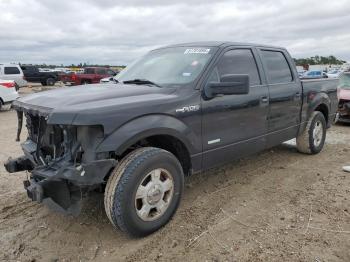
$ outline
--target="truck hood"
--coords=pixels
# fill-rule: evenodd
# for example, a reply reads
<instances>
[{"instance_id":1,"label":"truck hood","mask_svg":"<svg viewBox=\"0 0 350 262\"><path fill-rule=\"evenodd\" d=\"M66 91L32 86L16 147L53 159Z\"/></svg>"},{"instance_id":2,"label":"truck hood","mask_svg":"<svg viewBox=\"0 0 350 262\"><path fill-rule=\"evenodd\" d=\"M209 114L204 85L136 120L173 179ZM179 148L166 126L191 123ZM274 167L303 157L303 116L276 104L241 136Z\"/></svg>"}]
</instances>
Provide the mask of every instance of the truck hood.
<instances>
[{"instance_id":1,"label":"truck hood","mask_svg":"<svg viewBox=\"0 0 350 262\"><path fill-rule=\"evenodd\" d=\"M62 88L38 93L26 96L15 101L12 105L18 110L28 111L31 113L46 116L49 124L75 124L79 125L88 124L101 124L97 119L103 119L104 115L119 117L126 111L138 108L138 113L147 113L147 109L148 105L156 106L158 102L166 103L166 101L175 97L173 94L176 90L175 88L163 88L145 85L133 85L115 84L99 84Z\"/></svg>"}]
</instances>

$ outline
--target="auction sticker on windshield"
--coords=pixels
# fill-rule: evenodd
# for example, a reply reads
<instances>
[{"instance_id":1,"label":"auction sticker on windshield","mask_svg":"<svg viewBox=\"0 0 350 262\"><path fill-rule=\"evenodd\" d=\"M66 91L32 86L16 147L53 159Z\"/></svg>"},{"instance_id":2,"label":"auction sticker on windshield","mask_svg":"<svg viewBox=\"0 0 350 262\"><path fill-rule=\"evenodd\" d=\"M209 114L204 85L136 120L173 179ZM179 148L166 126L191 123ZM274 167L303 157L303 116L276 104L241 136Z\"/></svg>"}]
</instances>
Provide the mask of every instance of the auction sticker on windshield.
<instances>
[{"instance_id":1,"label":"auction sticker on windshield","mask_svg":"<svg viewBox=\"0 0 350 262\"><path fill-rule=\"evenodd\" d=\"M207 54L211 51L210 50L209 48L189 48L191 49L186 49L184 53L185 54Z\"/></svg>"}]
</instances>

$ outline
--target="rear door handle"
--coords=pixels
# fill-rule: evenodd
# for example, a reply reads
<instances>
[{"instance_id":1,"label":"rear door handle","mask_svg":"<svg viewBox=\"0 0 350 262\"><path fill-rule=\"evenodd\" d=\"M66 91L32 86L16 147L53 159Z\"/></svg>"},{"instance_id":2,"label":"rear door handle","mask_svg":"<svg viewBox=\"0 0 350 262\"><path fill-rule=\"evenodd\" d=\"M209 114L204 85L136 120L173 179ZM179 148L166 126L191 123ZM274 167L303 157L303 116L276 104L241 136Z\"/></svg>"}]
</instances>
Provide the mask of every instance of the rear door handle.
<instances>
[{"instance_id":1,"label":"rear door handle","mask_svg":"<svg viewBox=\"0 0 350 262\"><path fill-rule=\"evenodd\" d=\"M264 103L268 103L269 101L268 97L267 96L263 96L262 98L261 96L261 102Z\"/></svg>"},{"instance_id":2,"label":"rear door handle","mask_svg":"<svg viewBox=\"0 0 350 262\"><path fill-rule=\"evenodd\" d=\"M298 91L295 95L296 98L300 98L301 97L301 93L299 92Z\"/></svg>"}]
</instances>

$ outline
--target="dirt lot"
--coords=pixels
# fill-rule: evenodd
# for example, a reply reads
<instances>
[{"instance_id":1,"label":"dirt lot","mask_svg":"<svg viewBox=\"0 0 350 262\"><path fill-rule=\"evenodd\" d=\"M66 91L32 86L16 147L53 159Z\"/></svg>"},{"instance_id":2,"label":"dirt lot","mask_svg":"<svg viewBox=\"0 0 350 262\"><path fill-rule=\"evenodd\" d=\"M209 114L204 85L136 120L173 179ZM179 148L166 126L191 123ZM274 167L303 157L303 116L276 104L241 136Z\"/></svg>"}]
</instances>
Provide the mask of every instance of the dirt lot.
<instances>
[{"instance_id":1,"label":"dirt lot","mask_svg":"<svg viewBox=\"0 0 350 262\"><path fill-rule=\"evenodd\" d=\"M132 239L112 228L104 212L102 195L95 194L85 200L83 213L77 217L68 217L52 212L45 207L30 201L25 194L21 181L26 178L26 173L6 174L2 163L10 156L17 156L21 154L20 145L15 142L16 120L15 112L7 111L0 114L0 260L5 261L159 261L340 261L350 262L350 174L341 171L342 164L350 163L350 126L336 125L329 131L324 151L318 155L310 156L297 153L292 143L285 144L252 157L244 159L210 171L187 178L184 197L180 207L174 218L166 227L144 239Z\"/></svg>"}]
</instances>

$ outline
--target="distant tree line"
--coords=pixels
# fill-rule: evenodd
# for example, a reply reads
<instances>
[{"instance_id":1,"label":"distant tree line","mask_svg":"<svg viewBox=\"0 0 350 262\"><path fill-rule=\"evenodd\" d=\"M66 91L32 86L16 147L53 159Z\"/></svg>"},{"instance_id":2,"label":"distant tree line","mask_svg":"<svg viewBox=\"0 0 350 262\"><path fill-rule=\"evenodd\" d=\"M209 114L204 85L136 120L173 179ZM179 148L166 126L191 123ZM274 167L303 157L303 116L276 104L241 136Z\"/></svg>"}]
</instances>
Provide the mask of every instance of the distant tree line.
<instances>
[{"instance_id":1,"label":"distant tree line","mask_svg":"<svg viewBox=\"0 0 350 262\"><path fill-rule=\"evenodd\" d=\"M324 65L329 64L340 65L346 63L346 61L339 59L332 55L328 56L323 56L315 55L315 56L308 58L302 58L296 59L294 58L295 63L297 66L308 65Z\"/></svg>"}]
</instances>

